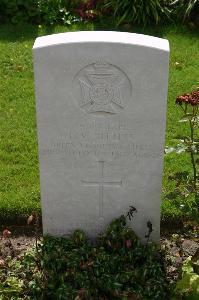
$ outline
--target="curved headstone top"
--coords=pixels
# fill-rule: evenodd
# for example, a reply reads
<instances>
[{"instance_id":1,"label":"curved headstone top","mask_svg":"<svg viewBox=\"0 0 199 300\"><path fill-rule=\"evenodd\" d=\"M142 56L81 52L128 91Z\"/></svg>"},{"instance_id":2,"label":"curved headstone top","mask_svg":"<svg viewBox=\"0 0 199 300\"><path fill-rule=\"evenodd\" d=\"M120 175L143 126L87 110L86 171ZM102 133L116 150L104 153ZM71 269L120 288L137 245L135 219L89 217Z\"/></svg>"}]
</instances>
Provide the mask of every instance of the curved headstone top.
<instances>
[{"instance_id":1,"label":"curved headstone top","mask_svg":"<svg viewBox=\"0 0 199 300\"><path fill-rule=\"evenodd\" d=\"M80 43L117 43L135 45L158 49L169 52L169 45L168 40L151 36L140 34L123 32L105 31L79 31L77 32L69 32L49 35L38 37L35 42L33 49L52 46L61 44Z\"/></svg>"}]
</instances>

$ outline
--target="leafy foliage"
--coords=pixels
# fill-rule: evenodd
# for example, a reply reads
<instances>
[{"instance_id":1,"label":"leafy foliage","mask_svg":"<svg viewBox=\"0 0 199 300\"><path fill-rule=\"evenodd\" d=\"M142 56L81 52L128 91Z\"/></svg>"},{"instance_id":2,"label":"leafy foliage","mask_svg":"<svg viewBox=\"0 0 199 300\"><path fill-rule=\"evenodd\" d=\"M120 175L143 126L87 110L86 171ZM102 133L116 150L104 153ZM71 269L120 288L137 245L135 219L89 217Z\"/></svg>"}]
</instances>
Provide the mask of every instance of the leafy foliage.
<instances>
[{"instance_id":1,"label":"leafy foliage","mask_svg":"<svg viewBox=\"0 0 199 300\"><path fill-rule=\"evenodd\" d=\"M60 24L69 25L78 21L92 19L98 14L95 10L95 0L76 0L72 1L60 0L6 0L0 0L0 22L7 21L14 23L19 23L24 21L39 24L45 24L49 25Z\"/></svg>"},{"instance_id":2,"label":"leafy foliage","mask_svg":"<svg viewBox=\"0 0 199 300\"><path fill-rule=\"evenodd\" d=\"M4 264L0 265L0 300L20 300L25 299L27 300L32 299L29 294L29 287L31 287L36 277L38 281L40 277L41 279L41 274L37 268L35 259L36 257L36 253L35 248L27 251L23 257L13 258L10 256L7 257Z\"/></svg>"},{"instance_id":3,"label":"leafy foliage","mask_svg":"<svg viewBox=\"0 0 199 300\"><path fill-rule=\"evenodd\" d=\"M118 25L123 22L134 23L145 25L149 24L150 23L158 23L161 21L162 17L164 17L168 18L170 13L170 12L166 4L166 1L160 0L142 0L144 1L136 0L104 0L104 8L113 11L114 15L115 18Z\"/></svg>"},{"instance_id":4,"label":"leafy foliage","mask_svg":"<svg viewBox=\"0 0 199 300\"><path fill-rule=\"evenodd\" d=\"M79 20L73 13L72 10L71 1L57 0L9 0L10 1L4 0L0 0L0 20L1 22L5 21L9 21L13 23L28 22L39 24L51 24L49 25L58 24L70 24Z\"/></svg>"},{"instance_id":5,"label":"leafy foliage","mask_svg":"<svg viewBox=\"0 0 199 300\"><path fill-rule=\"evenodd\" d=\"M135 299L159 299L166 295L167 284L162 266L157 256L157 252L153 244L149 244L145 246L141 245L136 235L130 228L126 227L126 219L122 215L120 218L113 221L107 228L105 232L98 237L96 245L92 245L86 238L85 234L80 230L75 231L71 237L66 239L62 238L58 238L46 237L43 244L41 254L41 260L43 277L44 281L40 284L40 294L34 293L37 299L41 293L44 298L49 299L64 299L68 297L71 299L117 299L126 298L135 296Z\"/></svg>"},{"instance_id":6,"label":"leafy foliage","mask_svg":"<svg viewBox=\"0 0 199 300\"><path fill-rule=\"evenodd\" d=\"M151 23L155 23L157 24L164 19L193 22L194 23L199 24L199 0L129 0L67 0L69 1L63 0L0 0L0 22L8 21L15 24L22 22L27 22L39 24L60 24L69 25L72 23L79 21L86 21L111 16L112 19L112 14L118 25L121 23L135 23L143 25Z\"/></svg>"},{"instance_id":7,"label":"leafy foliage","mask_svg":"<svg viewBox=\"0 0 199 300\"><path fill-rule=\"evenodd\" d=\"M186 2L186 9L184 15L184 19L188 18L197 17L199 22L199 0L190 0Z\"/></svg>"},{"instance_id":8,"label":"leafy foliage","mask_svg":"<svg viewBox=\"0 0 199 300\"><path fill-rule=\"evenodd\" d=\"M198 24L199 24L199 0L176 0L171 3L172 11L172 13L176 18L180 20L192 22Z\"/></svg>"},{"instance_id":9,"label":"leafy foliage","mask_svg":"<svg viewBox=\"0 0 199 300\"><path fill-rule=\"evenodd\" d=\"M27 21L31 22L38 23L40 19L40 13L38 7L38 1L36 0L8 0L10 1L4 0L0 0L0 20L1 22L6 21L10 21L13 23L18 23L22 21Z\"/></svg>"},{"instance_id":10,"label":"leafy foliage","mask_svg":"<svg viewBox=\"0 0 199 300\"><path fill-rule=\"evenodd\" d=\"M67 6L67 1L59 0L41 0L39 1L38 2L38 11L39 9L41 23L53 25L54 24L65 24L69 25L74 22L78 21L78 19L74 16L70 10L70 6L68 4Z\"/></svg>"},{"instance_id":11,"label":"leafy foliage","mask_svg":"<svg viewBox=\"0 0 199 300\"><path fill-rule=\"evenodd\" d=\"M182 279L178 281L175 290L175 294L177 297L177 299L194 300L195 300L199 299L199 257L195 259L194 260L195 255L194 257L188 257L183 264L182 271ZM198 254L199 256L199 251Z\"/></svg>"},{"instance_id":12,"label":"leafy foliage","mask_svg":"<svg viewBox=\"0 0 199 300\"><path fill-rule=\"evenodd\" d=\"M92 244L86 237L84 232L77 230L68 238L55 238L48 236L45 237L42 244L37 251L35 249L25 255L23 259L13 262L12 266L9 265L9 258L6 266L0 271L1 286L2 300L13 299L72 299L76 300L115 299L150 299L157 300L168 296L168 287L162 262L156 247L152 242L142 246L133 230L127 227L125 216L119 218L114 220L107 228L105 232L98 236L96 243ZM11 267L12 271L7 270L8 265ZM14 282L11 288L10 282ZM5 282L6 273L8 275Z\"/></svg>"}]
</instances>

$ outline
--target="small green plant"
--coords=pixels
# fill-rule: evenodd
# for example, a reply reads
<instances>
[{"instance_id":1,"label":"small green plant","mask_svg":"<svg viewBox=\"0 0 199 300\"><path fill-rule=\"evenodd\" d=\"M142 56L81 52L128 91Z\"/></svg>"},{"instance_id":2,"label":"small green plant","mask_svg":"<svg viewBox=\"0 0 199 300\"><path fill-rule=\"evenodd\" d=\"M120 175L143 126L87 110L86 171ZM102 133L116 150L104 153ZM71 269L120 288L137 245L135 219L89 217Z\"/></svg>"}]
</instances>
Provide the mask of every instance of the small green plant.
<instances>
[{"instance_id":1,"label":"small green plant","mask_svg":"<svg viewBox=\"0 0 199 300\"><path fill-rule=\"evenodd\" d=\"M182 148L181 149L190 153L191 162L193 171L193 186L195 191L197 191L197 182L198 178L197 169L196 164L197 166L197 156L199 152L199 142L196 138L196 132L199 128L199 91L193 91L193 92L189 94L185 94L181 96L177 97L176 102L180 107L181 108L183 113L183 118L179 121L182 122L186 122L189 124L190 134L188 137L184 137L184 139L181 144Z\"/></svg>"},{"instance_id":2,"label":"small green plant","mask_svg":"<svg viewBox=\"0 0 199 300\"><path fill-rule=\"evenodd\" d=\"M194 300L198 300L199 298L199 256L199 251L196 255L192 257L188 257L184 262L182 268L182 277L177 283L175 289L175 299Z\"/></svg>"},{"instance_id":3,"label":"small green plant","mask_svg":"<svg viewBox=\"0 0 199 300\"><path fill-rule=\"evenodd\" d=\"M198 133L199 125L199 91L194 91L189 94L184 94L176 98L176 103L181 109L183 114L180 123L187 123L189 128L189 135L184 135L181 139L179 144L175 147L165 150L169 152L184 153L190 155L190 164L192 168L192 176L186 171L174 174L176 176L170 176L170 179L176 181L176 186L174 194L176 193L180 196L185 199L191 196L194 198L194 204L191 209L187 205L189 204L185 201L181 206L183 211L187 214L192 217L197 221L199 221L199 196L198 173L198 169L199 161L198 157L199 151L199 137Z\"/></svg>"},{"instance_id":4,"label":"small green plant","mask_svg":"<svg viewBox=\"0 0 199 300\"><path fill-rule=\"evenodd\" d=\"M133 230L126 226L126 219L124 215L119 218L112 221L103 234L100 234L97 239L96 244L92 244L81 230L76 230L70 238L54 238L49 236L45 237L40 253L42 280L37 282L32 289L32 294L36 299L40 299L41 293L44 299L108 299L144 299L160 299L167 295L168 288L163 266L157 255L157 250L155 245L151 243L142 245Z\"/></svg>"},{"instance_id":5,"label":"small green plant","mask_svg":"<svg viewBox=\"0 0 199 300\"><path fill-rule=\"evenodd\" d=\"M7 256L5 260L0 266L0 300L20 300L24 299L28 300L32 299L29 292L29 288L35 280L41 278L41 274L37 268L36 263L36 252L34 248L27 251L22 257L16 258L12 258L11 256Z\"/></svg>"}]
</instances>

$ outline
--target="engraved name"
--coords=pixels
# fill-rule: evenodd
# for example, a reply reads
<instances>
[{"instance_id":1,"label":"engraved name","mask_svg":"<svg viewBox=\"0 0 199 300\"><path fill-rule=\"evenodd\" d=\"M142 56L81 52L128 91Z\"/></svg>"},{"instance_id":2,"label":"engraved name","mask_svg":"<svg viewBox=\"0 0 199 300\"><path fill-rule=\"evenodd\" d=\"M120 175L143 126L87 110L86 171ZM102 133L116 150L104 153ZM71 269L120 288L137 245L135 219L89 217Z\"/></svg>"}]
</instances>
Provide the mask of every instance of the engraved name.
<instances>
[{"instance_id":1,"label":"engraved name","mask_svg":"<svg viewBox=\"0 0 199 300\"><path fill-rule=\"evenodd\" d=\"M162 151L161 148L149 143L138 143L136 140L136 133L133 129L128 127L126 123L113 123L90 122L82 124L73 129L68 129L64 132L64 136L61 136L52 141L47 145L40 150L40 155L54 155L63 153L65 155L76 158L81 157L88 157L92 155L114 159L131 155L135 157L160 157Z\"/></svg>"}]
</instances>

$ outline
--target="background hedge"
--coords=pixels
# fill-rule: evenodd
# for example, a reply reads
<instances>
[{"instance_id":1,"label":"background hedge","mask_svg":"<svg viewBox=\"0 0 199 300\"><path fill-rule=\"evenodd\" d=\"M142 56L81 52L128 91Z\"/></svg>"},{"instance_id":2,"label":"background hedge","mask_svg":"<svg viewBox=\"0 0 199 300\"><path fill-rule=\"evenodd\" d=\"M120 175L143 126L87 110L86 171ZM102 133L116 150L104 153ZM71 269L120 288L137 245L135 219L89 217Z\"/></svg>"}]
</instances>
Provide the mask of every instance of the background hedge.
<instances>
[{"instance_id":1,"label":"background hedge","mask_svg":"<svg viewBox=\"0 0 199 300\"><path fill-rule=\"evenodd\" d=\"M191 26L199 25L199 0L117 0L0 0L0 22L9 22L14 23L27 22L39 24L65 24L69 25L74 22L91 20L98 18L110 18L115 20L116 24L127 23L134 23L144 25L163 22L173 22L177 21L190 23Z\"/></svg>"},{"instance_id":2,"label":"background hedge","mask_svg":"<svg viewBox=\"0 0 199 300\"><path fill-rule=\"evenodd\" d=\"M72 0L0 0L0 22L9 22L14 23L27 22L39 24L43 23L46 24L53 24L57 23L62 24L69 19L70 19L70 15L74 8L79 6L80 1Z\"/></svg>"}]
</instances>

